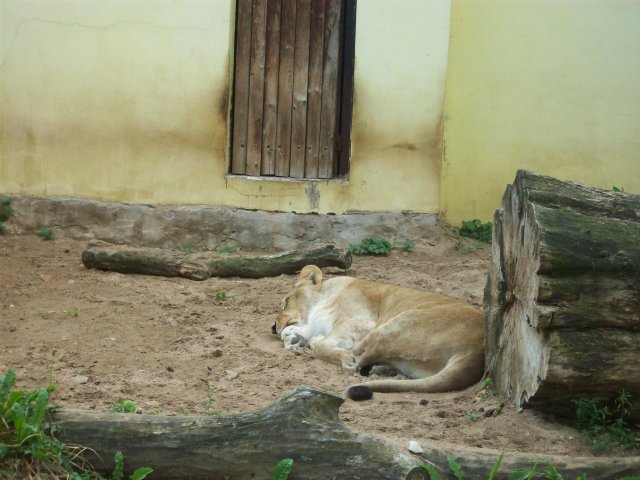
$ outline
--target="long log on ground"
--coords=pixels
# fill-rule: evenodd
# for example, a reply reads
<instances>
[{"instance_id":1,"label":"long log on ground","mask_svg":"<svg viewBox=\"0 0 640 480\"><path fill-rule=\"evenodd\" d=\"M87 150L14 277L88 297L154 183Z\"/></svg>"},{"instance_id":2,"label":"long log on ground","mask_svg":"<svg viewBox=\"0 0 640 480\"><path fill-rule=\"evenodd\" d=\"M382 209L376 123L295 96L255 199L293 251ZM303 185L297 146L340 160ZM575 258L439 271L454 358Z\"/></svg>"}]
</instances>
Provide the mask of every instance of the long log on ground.
<instances>
[{"instance_id":1,"label":"long log on ground","mask_svg":"<svg viewBox=\"0 0 640 480\"><path fill-rule=\"evenodd\" d=\"M366 435L351 431L339 420L338 411L344 399L331 394L302 386L269 407L255 412L209 417L174 417L77 411L62 411L55 413L52 423L58 428L58 436L67 443L90 447L83 454L98 472L107 473L113 470L113 456L116 450L123 452L128 473L142 465L154 468L154 478L173 479L231 479L268 478L275 465L283 458L293 458L294 464L290 479L410 479L417 480L430 478L420 464L429 462L445 479L450 477L449 458L453 458L461 467L466 478L487 478L500 453L492 450L428 445L421 456L407 456ZM512 471L551 461L563 475L587 474L588 478L612 478L640 471L640 458L583 458L506 453L496 479L505 479Z\"/></svg>"},{"instance_id":2,"label":"long log on ground","mask_svg":"<svg viewBox=\"0 0 640 480\"><path fill-rule=\"evenodd\" d=\"M62 411L55 414L53 422L60 430L59 437L67 443L90 447L83 455L99 472L112 472L114 451L121 450L124 456L126 469L131 470L143 466L154 468L157 478L174 479L270 479L272 470L281 459L292 458L294 463L291 479L325 479L329 478L362 479L384 479L427 478L417 460L394 451L385 444L370 437L350 430L339 421L338 410L344 400L338 396L302 387L263 410L232 415L201 417L177 417L71 411Z\"/></svg>"},{"instance_id":3,"label":"long log on ground","mask_svg":"<svg viewBox=\"0 0 640 480\"><path fill-rule=\"evenodd\" d=\"M570 399L595 396L610 401L623 389L632 394L637 404L640 397L640 196L601 190L519 170L513 185L508 186L502 200L502 208L494 215L492 257L484 299L485 323L485 363L496 388L520 407L530 405L554 409L570 405Z\"/></svg>"},{"instance_id":4,"label":"long log on ground","mask_svg":"<svg viewBox=\"0 0 640 480\"><path fill-rule=\"evenodd\" d=\"M352 259L351 254L348 250L340 249L330 244L319 246L305 250L284 252L278 254L257 256L225 255L212 252L187 253L155 248L134 248L122 246L116 246L93 240L82 254L82 261L85 267L124 273L132 273L173 277L183 277L195 280L205 280L211 277L239 277L258 278L295 273L307 265L314 264L320 267L336 267L347 270L350 266Z\"/></svg>"}]
</instances>

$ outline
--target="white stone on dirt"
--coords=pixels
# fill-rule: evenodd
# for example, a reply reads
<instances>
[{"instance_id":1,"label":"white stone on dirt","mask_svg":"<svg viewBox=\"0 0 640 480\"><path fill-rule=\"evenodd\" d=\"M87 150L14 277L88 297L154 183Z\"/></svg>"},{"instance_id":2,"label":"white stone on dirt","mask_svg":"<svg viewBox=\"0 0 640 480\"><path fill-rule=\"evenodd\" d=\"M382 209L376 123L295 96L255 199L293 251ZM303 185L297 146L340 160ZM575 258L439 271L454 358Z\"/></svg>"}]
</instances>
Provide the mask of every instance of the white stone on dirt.
<instances>
[{"instance_id":1,"label":"white stone on dirt","mask_svg":"<svg viewBox=\"0 0 640 480\"><path fill-rule=\"evenodd\" d=\"M413 440L409 442L408 446L408 450L413 453L418 454L422 453L424 451L421 445L416 441Z\"/></svg>"},{"instance_id":2,"label":"white stone on dirt","mask_svg":"<svg viewBox=\"0 0 640 480\"><path fill-rule=\"evenodd\" d=\"M77 384L85 384L89 381L88 377L80 375L74 376L72 380Z\"/></svg>"}]
</instances>

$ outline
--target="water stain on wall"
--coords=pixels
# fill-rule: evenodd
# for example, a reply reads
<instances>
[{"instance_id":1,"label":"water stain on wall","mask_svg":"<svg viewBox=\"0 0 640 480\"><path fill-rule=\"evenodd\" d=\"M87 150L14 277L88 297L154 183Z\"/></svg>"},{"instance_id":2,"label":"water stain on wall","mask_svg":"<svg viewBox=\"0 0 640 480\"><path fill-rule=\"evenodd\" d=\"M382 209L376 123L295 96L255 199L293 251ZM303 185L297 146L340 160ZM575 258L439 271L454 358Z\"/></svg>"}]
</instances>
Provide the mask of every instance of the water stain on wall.
<instances>
[{"instance_id":1,"label":"water stain on wall","mask_svg":"<svg viewBox=\"0 0 640 480\"><path fill-rule=\"evenodd\" d=\"M320 192L318 186L318 181L307 181L305 188L305 194L309 202L309 209L318 209L320 204Z\"/></svg>"}]
</instances>

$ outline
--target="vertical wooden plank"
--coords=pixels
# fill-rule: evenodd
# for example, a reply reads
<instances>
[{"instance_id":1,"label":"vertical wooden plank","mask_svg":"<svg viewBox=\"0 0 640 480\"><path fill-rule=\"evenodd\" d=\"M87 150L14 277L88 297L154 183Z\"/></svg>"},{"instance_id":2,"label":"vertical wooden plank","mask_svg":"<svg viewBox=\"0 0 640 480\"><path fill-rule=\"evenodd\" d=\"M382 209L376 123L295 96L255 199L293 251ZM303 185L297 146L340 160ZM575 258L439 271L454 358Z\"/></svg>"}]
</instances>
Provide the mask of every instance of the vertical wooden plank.
<instances>
[{"instance_id":1,"label":"vertical wooden plank","mask_svg":"<svg viewBox=\"0 0 640 480\"><path fill-rule=\"evenodd\" d=\"M292 110L291 156L289 176L295 178L302 178L304 174L304 165L306 146L306 129L307 107L309 60L309 45L310 23L311 0L297 0L296 30L294 62L294 76Z\"/></svg>"},{"instance_id":2,"label":"vertical wooden plank","mask_svg":"<svg viewBox=\"0 0 640 480\"><path fill-rule=\"evenodd\" d=\"M248 129L246 175L260 175L261 169L262 145L263 106L264 90L265 58L266 29L266 0L253 0L251 40L251 55L249 89Z\"/></svg>"},{"instance_id":3,"label":"vertical wooden plank","mask_svg":"<svg viewBox=\"0 0 640 480\"><path fill-rule=\"evenodd\" d=\"M306 155L305 162L305 178L318 178L318 170L322 96L322 87L324 44L325 0L312 0L311 9L309 64L309 79L307 121Z\"/></svg>"},{"instance_id":4,"label":"vertical wooden plank","mask_svg":"<svg viewBox=\"0 0 640 480\"><path fill-rule=\"evenodd\" d=\"M296 0L283 0L281 14L280 49L279 79L278 92L278 102L276 166L275 172L276 176L289 176L290 151L292 99L293 89L294 50L295 36L296 12Z\"/></svg>"},{"instance_id":5,"label":"vertical wooden plank","mask_svg":"<svg viewBox=\"0 0 640 480\"><path fill-rule=\"evenodd\" d=\"M278 83L280 48L281 0L267 0L266 52L263 127L262 152L262 166L261 171L262 175L274 175L275 171L277 120L278 90Z\"/></svg>"},{"instance_id":6,"label":"vertical wooden plank","mask_svg":"<svg viewBox=\"0 0 640 480\"><path fill-rule=\"evenodd\" d=\"M247 138L247 126L249 95L249 75L251 34L252 0L239 0L237 7L235 62L234 103L232 157L231 174L244 174L246 170Z\"/></svg>"},{"instance_id":7,"label":"vertical wooden plank","mask_svg":"<svg viewBox=\"0 0 640 480\"><path fill-rule=\"evenodd\" d=\"M345 4L344 7L342 50L341 60L342 68L340 79L342 90L340 104L340 140L337 163L337 176L346 176L349 171L350 152L351 140L351 130L353 110L353 89L355 54L356 12L356 0L343 0Z\"/></svg>"},{"instance_id":8,"label":"vertical wooden plank","mask_svg":"<svg viewBox=\"0 0 640 480\"><path fill-rule=\"evenodd\" d=\"M325 36L325 56L323 78L322 107L321 120L319 171L319 178L330 178L334 176L337 147L337 131L339 84L339 67L342 14L342 0L327 0Z\"/></svg>"}]
</instances>

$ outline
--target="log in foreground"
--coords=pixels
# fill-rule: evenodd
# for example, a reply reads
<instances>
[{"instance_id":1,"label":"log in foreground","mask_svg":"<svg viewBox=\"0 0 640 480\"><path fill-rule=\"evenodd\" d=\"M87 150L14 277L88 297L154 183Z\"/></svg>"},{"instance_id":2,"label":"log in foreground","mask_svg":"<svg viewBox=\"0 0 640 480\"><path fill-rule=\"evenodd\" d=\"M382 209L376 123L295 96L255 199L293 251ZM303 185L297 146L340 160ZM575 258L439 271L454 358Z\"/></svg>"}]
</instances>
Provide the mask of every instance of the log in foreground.
<instances>
[{"instance_id":1,"label":"log in foreground","mask_svg":"<svg viewBox=\"0 0 640 480\"><path fill-rule=\"evenodd\" d=\"M209 417L176 417L73 411L61 411L54 414L53 423L60 430L58 436L67 443L90 447L82 454L100 473L112 472L114 451L120 450L124 454L127 473L141 466L154 468L153 478L174 479L269 479L274 466L283 458L293 458L294 464L290 479L408 479L417 480L430 478L420 463L429 463L445 478L450 477L449 458L454 458L461 467L466 478L487 478L499 455L497 451L473 448L426 446L422 455L409 457L366 435L351 431L339 421L338 412L344 398L306 387L300 387L271 406L255 412ZM534 464L553 463L562 475L586 474L590 478L614 478L640 471L640 458L583 458L506 453L496 479L506 478L509 473L519 469L529 469Z\"/></svg>"},{"instance_id":2,"label":"log in foreground","mask_svg":"<svg viewBox=\"0 0 640 480\"><path fill-rule=\"evenodd\" d=\"M126 468L130 470L147 465L155 470L154 476L167 479L270 479L272 470L281 459L292 458L295 464L290 479L325 479L329 478L360 479L427 479L426 472L418 466L417 460L393 451L386 445L365 435L351 431L342 424L338 417L338 410L344 399L335 395L302 387L263 410L242 414L201 417L177 417L68 411L62 411L55 414L52 422L60 428L59 437L67 443L88 447L96 453L85 451L84 456L98 472L112 472L114 451L120 450L124 455Z\"/></svg>"},{"instance_id":3,"label":"log in foreground","mask_svg":"<svg viewBox=\"0 0 640 480\"><path fill-rule=\"evenodd\" d=\"M213 252L186 253L156 248L134 248L122 246L115 246L99 241L91 241L82 255L84 267L123 273L131 273L172 277L183 277L195 280L205 280L211 277L236 277L258 278L296 273L309 264L314 264L320 267L336 267L347 270L351 265L352 258L349 250L339 249L330 243L305 250L284 252L279 254L258 256L224 255Z\"/></svg>"},{"instance_id":4,"label":"log in foreground","mask_svg":"<svg viewBox=\"0 0 640 480\"><path fill-rule=\"evenodd\" d=\"M601 190L519 170L513 185L508 186L502 200L502 208L495 213L493 228L492 258L484 298L485 326L485 363L496 388L520 407L531 405L556 410L569 406L571 399L596 396L606 401L616 397L622 389L633 394L633 401L638 402L640 389L640 196Z\"/></svg>"}]
</instances>

